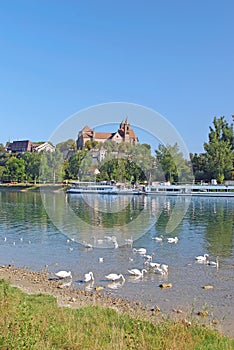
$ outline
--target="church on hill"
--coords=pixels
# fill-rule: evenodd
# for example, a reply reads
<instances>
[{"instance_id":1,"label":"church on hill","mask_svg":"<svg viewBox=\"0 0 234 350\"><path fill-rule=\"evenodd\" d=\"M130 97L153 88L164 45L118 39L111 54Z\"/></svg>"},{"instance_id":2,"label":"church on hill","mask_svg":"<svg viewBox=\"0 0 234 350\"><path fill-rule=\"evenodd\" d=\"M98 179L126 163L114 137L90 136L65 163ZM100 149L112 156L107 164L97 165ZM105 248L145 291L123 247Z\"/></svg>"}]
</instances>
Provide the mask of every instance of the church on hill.
<instances>
[{"instance_id":1,"label":"church on hill","mask_svg":"<svg viewBox=\"0 0 234 350\"><path fill-rule=\"evenodd\" d=\"M90 140L91 141L96 141L100 143L101 142L102 143L106 141L114 141L118 143L124 142L129 143L133 145L135 145L139 142L138 138L135 134L135 133L132 128L131 130L130 124L128 120L128 118L126 118L126 120L121 122L121 123L117 131L112 133L110 132L97 132L92 129L88 126L87 125L79 132L77 142L77 149L80 149L84 148L86 141Z\"/></svg>"}]
</instances>

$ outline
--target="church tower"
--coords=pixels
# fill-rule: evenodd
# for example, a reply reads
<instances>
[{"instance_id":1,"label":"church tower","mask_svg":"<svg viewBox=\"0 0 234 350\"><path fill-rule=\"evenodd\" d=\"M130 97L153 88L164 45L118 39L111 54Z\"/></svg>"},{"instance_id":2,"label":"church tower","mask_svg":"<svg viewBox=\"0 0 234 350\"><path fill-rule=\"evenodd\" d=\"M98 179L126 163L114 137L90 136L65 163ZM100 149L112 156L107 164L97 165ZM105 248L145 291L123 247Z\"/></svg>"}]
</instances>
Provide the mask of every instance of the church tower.
<instances>
[{"instance_id":1,"label":"church tower","mask_svg":"<svg viewBox=\"0 0 234 350\"><path fill-rule=\"evenodd\" d=\"M124 142L130 142L130 132L129 134L130 128L130 124L127 117L126 118L124 125Z\"/></svg>"}]
</instances>

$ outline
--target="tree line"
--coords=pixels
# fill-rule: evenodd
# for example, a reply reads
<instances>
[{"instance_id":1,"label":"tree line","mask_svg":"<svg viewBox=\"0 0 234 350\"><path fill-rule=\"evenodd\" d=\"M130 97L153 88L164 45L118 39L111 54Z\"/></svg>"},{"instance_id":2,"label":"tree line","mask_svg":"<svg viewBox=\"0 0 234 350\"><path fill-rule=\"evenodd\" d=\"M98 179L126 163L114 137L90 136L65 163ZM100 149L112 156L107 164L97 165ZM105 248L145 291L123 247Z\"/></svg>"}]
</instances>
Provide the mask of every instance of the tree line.
<instances>
[{"instance_id":1,"label":"tree line","mask_svg":"<svg viewBox=\"0 0 234 350\"><path fill-rule=\"evenodd\" d=\"M208 141L204 143L204 152L199 154L190 154L190 159L185 159L177 144L171 145L164 145L160 144L152 156L150 145L144 144L132 145L128 143L117 143L110 141L102 143L87 141L84 149L80 150L76 150L75 140L70 139L60 143L56 147L55 152L42 152L38 153L26 152L23 154L11 154L5 151L3 145L0 145L0 182L44 182L57 183L66 180L94 181L109 181L113 180L122 182L137 183L135 182L169 181L172 183L187 183L203 181L209 182L212 179L216 179L221 183L225 180L232 179L232 174L234 158L234 146L233 125L228 123L224 117L217 118L215 117L212 125L209 130ZM104 158L98 159L94 155L96 151L96 155L101 152L105 154Z\"/></svg>"}]
</instances>

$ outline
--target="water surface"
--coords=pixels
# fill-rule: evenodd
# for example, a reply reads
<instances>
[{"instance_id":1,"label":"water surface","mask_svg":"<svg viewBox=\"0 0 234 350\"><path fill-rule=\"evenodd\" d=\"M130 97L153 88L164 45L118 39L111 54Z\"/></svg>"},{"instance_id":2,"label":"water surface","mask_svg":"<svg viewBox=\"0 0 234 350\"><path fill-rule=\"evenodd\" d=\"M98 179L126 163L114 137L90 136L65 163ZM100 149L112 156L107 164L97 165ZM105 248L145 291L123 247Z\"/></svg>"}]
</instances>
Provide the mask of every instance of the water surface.
<instances>
[{"instance_id":1,"label":"water surface","mask_svg":"<svg viewBox=\"0 0 234 350\"><path fill-rule=\"evenodd\" d=\"M20 267L26 265L36 271L43 269L46 263L51 274L59 270L71 270L73 274L73 288L86 288L80 281L85 273L93 271L95 278L94 285L102 285L114 294L140 301L149 307L157 305L165 312L175 309L189 307L199 311L204 306L220 320L225 333L234 336L234 293L233 289L234 273L233 226L234 210L234 198L190 198L182 197L178 198L167 196L154 197L136 196L89 196L84 198L80 195L66 195L55 193L44 194L36 193L0 192L0 264L14 264ZM154 253L152 261L169 264L169 277L149 273L142 279L131 278L128 273L129 268L143 268L144 258L133 251L131 247L125 244L125 239L133 238L133 248L146 248L148 254ZM182 220L172 233L166 233L166 228L175 204L182 209L189 207ZM195 256L209 253L213 261L219 255L220 265L219 269L195 262ZM110 283L104 277L111 272L122 273L125 277L125 283ZM173 287L167 290L162 290L158 287L161 282L171 282ZM167 243L167 237L179 237L179 241L176 245ZM120 247L115 249L110 237L114 235ZM155 242L152 237L164 235L162 243ZM212 290L201 289L205 285L215 286ZM93 244L94 249L86 248L85 243ZM99 262L100 256L105 262ZM46 203L46 209L42 203Z\"/></svg>"}]
</instances>

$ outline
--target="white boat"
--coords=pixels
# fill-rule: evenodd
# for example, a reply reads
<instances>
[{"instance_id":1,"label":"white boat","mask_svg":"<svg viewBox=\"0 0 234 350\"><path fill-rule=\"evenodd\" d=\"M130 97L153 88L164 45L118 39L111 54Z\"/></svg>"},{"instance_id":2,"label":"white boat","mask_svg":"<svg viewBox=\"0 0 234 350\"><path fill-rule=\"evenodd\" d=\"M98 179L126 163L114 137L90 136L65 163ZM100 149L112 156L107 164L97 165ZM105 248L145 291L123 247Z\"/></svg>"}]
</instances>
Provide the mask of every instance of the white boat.
<instances>
[{"instance_id":1,"label":"white boat","mask_svg":"<svg viewBox=\"0 0 234 350\"><path fill-rule=\"evenodd\" d=\"M67 193L86 194L117 194L118 192L118 190L116 186L115 185L103 184L102 183L100 184L93 182L75 182L73 183L72 183L70 188L67 191Z\"/></svg>"},{"instance_id":2,"label":"white boat","mask_svg":"<svg viewBox=\"0 0 234 350\"><path fill-rule=\"evenodd\" d=\"M145 194L148 195L170 195L174 196L179 195L188 196L192 196L215 197L234 197L234 186L218 185L171 185L165 184L167 185L162 185L146 186L145 189Z\"/></svg>"}]
</instances>

